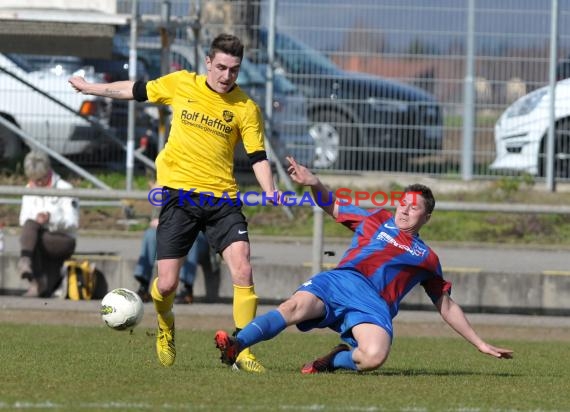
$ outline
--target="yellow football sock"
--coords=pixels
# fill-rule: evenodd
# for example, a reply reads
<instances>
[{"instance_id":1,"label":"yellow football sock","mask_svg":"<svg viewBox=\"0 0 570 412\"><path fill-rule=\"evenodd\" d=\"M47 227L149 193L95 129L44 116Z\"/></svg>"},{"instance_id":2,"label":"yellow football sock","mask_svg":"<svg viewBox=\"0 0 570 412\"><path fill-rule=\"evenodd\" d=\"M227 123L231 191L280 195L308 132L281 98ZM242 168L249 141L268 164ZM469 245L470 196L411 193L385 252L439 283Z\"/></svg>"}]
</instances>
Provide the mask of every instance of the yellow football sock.
<instances>
[{"instance_id":1,"label":"yellow football sock","mask_svg":"<svg viewBox=\"0 0 570 412\"><path fill-rule=\"evenodd\" d=\"M157 282L158 284L158 278L155 278L152 283L151 291L151 295L157 315L159 326L162 329L171 329L174 324L174 314L172 310L173 305L175 297L175 292L165 297L162 295L158 289Z\"/></svg>"},{"instance_id":2,"label":"yellow football sock","mask_svg":"<svg viewBox=\"0 0 570 412\"><path fill-rule=\"evenodd\" d=\"M245 327L248 323L252 321L256 314L258 298L254 290L254 286L241 286L233 285L234 292L233 299L233 315L236 328L241 329ZM250 354L249 348L247 348L240 353L239 357L246 356Z\"/></svg>"}]
</instances>

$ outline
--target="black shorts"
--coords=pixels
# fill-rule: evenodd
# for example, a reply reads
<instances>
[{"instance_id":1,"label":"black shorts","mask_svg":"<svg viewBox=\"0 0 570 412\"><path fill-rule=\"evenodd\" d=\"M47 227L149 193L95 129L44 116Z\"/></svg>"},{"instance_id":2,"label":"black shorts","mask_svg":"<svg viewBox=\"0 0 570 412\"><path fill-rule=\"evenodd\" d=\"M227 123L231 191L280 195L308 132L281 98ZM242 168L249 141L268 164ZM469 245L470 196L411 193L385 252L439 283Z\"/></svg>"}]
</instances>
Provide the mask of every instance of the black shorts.
<instances>
[{"instance_id":1,"label":"black shorts","mask_svg":"<svg viewBox=\"0 0 570 412\"><path fill-rule=\"evenodd\" d=\"M241 210L241 204L231 201L197 193L188 194L175 189L165 188L167 199L161 210L157 232L157 259L179 258L187 255L199 232L204 231L210 245L219 253L232 243L238 241L244 241L249 242L246 219Z\"/></svg>"}]
</instances>

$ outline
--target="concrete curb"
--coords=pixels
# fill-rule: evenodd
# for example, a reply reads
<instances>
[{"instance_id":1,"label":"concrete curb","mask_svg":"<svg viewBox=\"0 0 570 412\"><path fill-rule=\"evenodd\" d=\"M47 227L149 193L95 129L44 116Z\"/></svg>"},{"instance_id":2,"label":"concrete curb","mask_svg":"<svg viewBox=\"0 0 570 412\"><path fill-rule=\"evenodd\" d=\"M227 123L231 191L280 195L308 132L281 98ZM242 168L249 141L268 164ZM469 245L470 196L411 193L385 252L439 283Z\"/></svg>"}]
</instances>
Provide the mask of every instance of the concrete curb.
<instances>
[{"instance_id":1,"label":"concrete curb","mask_svg":"<svg viewBox=\"0 0 570 412\"><path fill-rule=\"evenodd\" d=\"M541 315L570 315L570 274L566 272L518 273L493 272L473 269L449 268L446 272L446 278L453 283L452 296L467 312L536 314ZM262 303L274 304L282 301L291 295L299 285L312 275L311 267L303 265L272 264L261 262L255 265L256 292ZM104 273L108 289L123 287L135 290L139 287L132 275L136 261L118 256L93 256L86 256ZM206 279L200 269L194 287L196 299L200 302L224 303L231 302L233 294L233 287L227 267L223 264L220 277L211 276ZM16 266L18 258L15 254L5 254L0 257L0 293L12 295L23 293L28 283L17 276ZM419 309L434 308L431 302L420 287L416 287L402 302L402 308Z\"/></svg>"}]
</instances>

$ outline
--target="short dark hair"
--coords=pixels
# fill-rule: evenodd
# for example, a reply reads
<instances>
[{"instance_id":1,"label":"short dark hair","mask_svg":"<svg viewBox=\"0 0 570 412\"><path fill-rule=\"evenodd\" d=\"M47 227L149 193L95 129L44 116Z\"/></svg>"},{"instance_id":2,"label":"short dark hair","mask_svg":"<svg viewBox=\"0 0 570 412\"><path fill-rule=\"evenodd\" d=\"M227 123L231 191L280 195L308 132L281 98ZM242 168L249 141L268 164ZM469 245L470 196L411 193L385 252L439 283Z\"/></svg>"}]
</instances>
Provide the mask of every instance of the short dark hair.
<instances>
[{"instance_id":1,"label":"short dark hair","mask_svg":"<svg viewBox=\"0 0 570 412\"><path fill-rule=\"evenodd\" d=\"M219 35L212 41L208 55L212 60L218 52L224 53L232 56L237 57L241 60L243 59L244 51L244 46L240 39L237 36L229 34L223 33Z\"/></svg>"},{"instance_id":2,"label":"short dark hair","mask_svg":"<svg viewBox=\"0 0 570 412\"><path fill-rule=\"evenodd\" d=\"M427 213L430 214L432 213L435 207L435 199L432 192L430 188L422 184L411 184L404 189L404 193L413 192L420 194L424 199Z\"/></svg>"}]
</instances>

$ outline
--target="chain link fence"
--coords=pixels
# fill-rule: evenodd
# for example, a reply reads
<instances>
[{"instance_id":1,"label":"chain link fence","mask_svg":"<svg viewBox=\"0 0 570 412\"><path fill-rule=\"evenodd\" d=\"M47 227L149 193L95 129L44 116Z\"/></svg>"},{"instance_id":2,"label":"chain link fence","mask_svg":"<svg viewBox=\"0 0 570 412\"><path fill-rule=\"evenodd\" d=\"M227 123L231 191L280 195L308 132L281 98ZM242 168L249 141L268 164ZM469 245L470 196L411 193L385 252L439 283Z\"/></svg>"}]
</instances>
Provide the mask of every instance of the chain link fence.
<instances>
[{"instance_id":1,"label":"chain link fence","mask_svg":"<svg viewBox=\"0 0 570 412\"><path fill-rule=\"evenodd\" d=\"M545 176L549 114L549 76L552 71L559 81L570 75L570 1L516 0L431 0L359 0L348 3L340 0L210 0L137 1L139 20L137 78L153 78L168 70L184 69L204 71L200 63L211 39L220 32L238 33L246 45L247 55L239 82L266 112L268 137L276 158L292 153L315 168L341 173L366 170L400 172L461 177L466 160L471 163L474 178L491 178L528 174L539 179ZM25 129L34 122L33 135L61 153L75 156L79 162L108 165L111 160L120 168L125 153L117 143L95 135L78 119L49 113L35 93L21 90L22 113L13 113L15 98L10 97L17 86L0 72L0 113ZM65 75L55 79L53 73L85 68L104 80L115 80L128 75L129 27L117 30L114 58L115 70L101 68L95 63L72 57L44 58L43 63L27 55L28 64L35 64L40 73L66 85ZM570 83L558 82L555 97L554 173L557 179L568 180L570 169ZM157 107L139 105L137 111L136 144L152 158L159 148ZM100 118L121 141L126 140L126 110L115 104L96 100L87 114ZM17 150L7 132L0 132L4 160ZM550 57L552 21L558 21L556 57ZM63 100L72 98L73 91L52 86L54 95ZM131 0L117 0L118 13L131 14ZM472 124L473 150L465 142L466 124ZM168 66L164 64L165 33L168 37ZM83 109L83 101L74 96L73 108ZM467 101L466 84L473 89L473 101ZM473 35L473 54L469 56L469 36ZM471 11L474 23L472 33L468 26ZM468 72L469 57L473 60L473 73ZM272 78L273 89L265 87Z\"/></svg>"}]
</instances>

